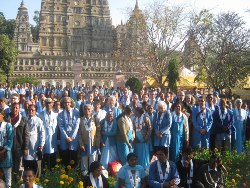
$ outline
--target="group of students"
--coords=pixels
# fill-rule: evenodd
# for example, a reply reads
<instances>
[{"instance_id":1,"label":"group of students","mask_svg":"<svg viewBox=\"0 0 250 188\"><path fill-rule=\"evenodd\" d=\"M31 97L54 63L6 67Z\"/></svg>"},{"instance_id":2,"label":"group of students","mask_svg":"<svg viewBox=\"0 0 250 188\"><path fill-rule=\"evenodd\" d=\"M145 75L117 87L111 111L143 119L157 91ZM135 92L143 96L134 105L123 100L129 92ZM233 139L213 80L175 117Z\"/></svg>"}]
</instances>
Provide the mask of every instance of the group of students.
<instances>
[{"instance_id":1,"label":"group of students","mask_svg":"<svg viewBox=\"0 0 250 188\"><path fill-rule=\"evenodd\" d=\"M167 148L163 146L155 147L154 153L155 159L149 166L149 171L148 176L143 167L137 164L137 155L133 153L129 153L127 157L127 164L122 167L119 171L117 176L117 180L116 187L123 188L140 188L138 187L144 188L148 187L157 188L175 188L179 187L184 188L221 188L225 187L223 177L223 175L227 175L227 171L221 162L219 156L215 154L216 153L211 154L209 161L193 159L193 151L190 146L184 147L181 153L181 159L176 162L170 161L168 157L169 153Z\"/></svg>"},{"instance_id":2,"label":"group of students","mask_svg":"<svg viewBox=\"0 0 250 188\"><path fill-rule=\"evenodd\" d=\"M83 175L88 174L92 163L98 160L106 170L111 161L120 161L123 165L127 165L129 153L133 152L138 163L144 171L149 168L149 175L152 170L152 163L150 167L150 160L154 153L154 148L159 147L166 148L171 164L181 160L181 152L185 148L191 146L195 149L202 148L212 148L216 147L220 150L231 149L236 149L238 153L243 152L245 142L249 137L250 123L249 109L242 109L242 99L236 99L234 109L229 106L225 98L219 98L218 93L210 94L205 98L195 92L185 96L185 92L179 91L176 96L171 92L164 93L160 91L144 89L138 94L133 93L126 87L117 91L106 91L105 95L98 87L94 87L92 91L86 93L79 88L76 101L71 97L72 91L66 88L62 91L61 99L54 93L34 93L31 98L14 92L9 99L1 98L0 103L0 145L0 166L4 172L7 185L11 187L11 173L13 169L21 178L24 168L33 168L39 177L43 168L52 168L56 163L57 155L62 159L62 164L67 166L71 160L75 161L74 166L78 165L79 158ZM129 171L118 173L118 177L123 176ZM163 177L167 176L169 172L161 172ZM178 185L178 181L176 180L170 183ZM160 186L167 187L160 182ZM155 164L157 170L159 165ZM163 168L167 169L168 165ZM154 184L149 184L154 187Z\"/></svg>"}]
</instances>

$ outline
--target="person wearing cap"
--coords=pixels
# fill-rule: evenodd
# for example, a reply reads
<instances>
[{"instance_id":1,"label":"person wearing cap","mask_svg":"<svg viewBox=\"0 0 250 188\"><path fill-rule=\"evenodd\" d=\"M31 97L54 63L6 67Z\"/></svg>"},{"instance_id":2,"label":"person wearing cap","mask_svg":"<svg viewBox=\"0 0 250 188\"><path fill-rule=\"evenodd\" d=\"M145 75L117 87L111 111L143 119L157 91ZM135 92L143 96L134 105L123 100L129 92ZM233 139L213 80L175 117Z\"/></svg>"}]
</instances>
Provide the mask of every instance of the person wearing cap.
<instances>
[{"instance_id":1,"label":"person wearing cap","mask_svg":"<svg viewBox=\"0 0 250 188\"><path fill-rule=\"evenodd\" d=\"M199 96L198 103L200 105L195 108L193 108L192 117L193 126L192 135L192 146L194 149L203 148L207 148L208 150L209 146L210 142L209 143L210 135L210 130L213 122L212 113L210 109L205 107L207 106L205 104L205 99Z\"/></svg>"},{"instance_id":2,"label":"person wearing cap","mask_svg":"<svg viewBox=\"0 0 250 188\"><path fill-rule=\"evenodd\" d=\"M179 174L176 167L175 163L169 160L168 157L168 148L167 148L163 146L159 146L155 148L155 152L157 157L157 160L150 164L149 171L148 182L149 186L153 187L154 188L166 188L177 187L177 186L180 182Z\"/></svg>"},{"instance_id":3,"label":"person wearing cap","mask_svg":"<svg viewBox=\"0 0 250 188\"><path fill-rule=\"evenodd\" d=\"M78 159L77 152L79 147L78 132L80 121L80 116L79 111L75 108L74 107L74 101L69 97L64 97L61 101L63 109L63 111L59 113L57 120L60 132L60 147L62 162L62 164L66 166L69 165L71 160L75 160L75 165L77 165Z\"/></svg>"},{"instance_id":4,"label":"person wearing cap","mask_svg":"<svg viewBox=\"0 0 250 188\"><path fill-rule=\"evenodd\" d=\"M117 133L116 135L118 155L119 159L122 163L123 165L126 164L126 158L129 153L133 151L133 148L132 143L134 139L135 135L133 129L133 124L131 118L132 114L133 114L132 110L130 106L126 106L123 113L119 116L117 118Z\"/></svg>"},{"instance_id":5,"label":"person wearing cap","mask_svg":"<svg viewBox=\"0 0 250 188\"><path fill-rule=\"evenodd\" d=\"M193 150L190 145L189 147L184 147L182 151L181 152L181 160L177 161L176 166L179 173L180 178L180 182L178 185L179 187L188 188L195 188L197 174L199 169L202 165L207 163L207 161L205 160L193 159Z\"/></svg>"},{"instance_id":6,"label":"person wearing cap","mask_svg":"<svg viewBox=\"0 0 250 188\"><path fill-rule=\"evenodd\" d=\"M114 114L111 110L110 112L108 112L105 119L100 122L101 128L101 145L102 147L100 163L107 169L108 167L108 163L111 162L115 161L117 160L117 156L116 141L115 137L117 133L117 123L115 117L114 119Z\"/></svg>"},{"instance_id":7,"label":"person wearing cap","mask_svg":"<svg viewBox=\"0 0 250 188\"><path fill-rule=\"evenodd\" d=\"M46 137L45 138L45 144L43 150L43 168L46 166L50 169L54 167L56 165L56 161L57 143L57 135L58 131L57 120L57 114L53 112L53 105L54 101L50 98L47 98L45 101L46 109L39 114L39 116L43 122Z\"/></svg>"}]
</instances>

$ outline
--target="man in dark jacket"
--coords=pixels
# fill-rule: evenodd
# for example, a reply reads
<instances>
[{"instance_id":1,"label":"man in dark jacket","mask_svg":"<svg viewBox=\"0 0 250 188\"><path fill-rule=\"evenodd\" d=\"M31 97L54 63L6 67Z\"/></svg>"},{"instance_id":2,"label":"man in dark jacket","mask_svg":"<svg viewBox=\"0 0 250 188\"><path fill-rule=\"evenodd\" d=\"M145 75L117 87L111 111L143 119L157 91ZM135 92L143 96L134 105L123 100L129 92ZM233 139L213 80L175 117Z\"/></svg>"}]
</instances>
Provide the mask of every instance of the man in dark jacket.
<instances>
[{"instance_id":1,"label":"man in dark jacket","mask_svg":"<svg viewBox=\"0 0 250 188\"><path fill-rule=\"evenodd\" d=\"M10 120L13 127L14 132L13 145L12 151L13 153L13 171L21 178L23 170L23 163L22 163L24 154L25 155L27 155L29 142L29 135L30 137L29 131L29 127L27 124L26 120L20 113L20 104L18 103L13 103L11 106L11 113Z\"/></svg>"},{"instance_id":2,"label":"man in dark jacket","mask_svg":"<svg viewBox=\"0 0 250 188\"><path fill-rule=\"evenodd\" d=\"M223 178L223 173L226 174L227 174L227 172L224 166L222 165L220 160L219 157L214 154L210 157L209 163L207 164L202 165L197 174L197 177L196 188L224 188L225 186Z\"/></svg>"},{"instance_id":3,"label":"man in dark jacket","mask_svg":"<svg viewBox=\"0 0 250 188\"><path fill-rule=\"evenodd\" d=\"M207 161L195 159L193 159L193 151L191 147L190 146L183 149L181 154L182 156L182 160L181 160L176 163L177 169L179 173L180 179L180 184L178 185L179 187L190 188L194 188L196 179L194 178L197 176L197 172L202 165L206 163L207 163Z\"/></svg>"}]
</instances>

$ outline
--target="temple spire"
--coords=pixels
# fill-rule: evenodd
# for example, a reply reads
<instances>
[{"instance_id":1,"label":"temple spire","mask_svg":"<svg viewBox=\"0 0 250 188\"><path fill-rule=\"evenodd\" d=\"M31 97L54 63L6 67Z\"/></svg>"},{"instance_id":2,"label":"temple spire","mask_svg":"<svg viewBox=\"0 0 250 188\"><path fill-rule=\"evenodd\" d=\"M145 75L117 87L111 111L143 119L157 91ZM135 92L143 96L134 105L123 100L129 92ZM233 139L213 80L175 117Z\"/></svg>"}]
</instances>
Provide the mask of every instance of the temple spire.
<instances>
[{"instance_id":1,"label":"temple spire","mask_svg":"<svg viewBox=\"0 0 250 188\"><path fill-rule=\"evenodd\" d=\"M21 6L24 6L24 1L22 0L21 2Z\"/></svg>"},{"instance_id":2,"label":"temple spire","mask_svg":"<svg viewBox=\"0 0 250 188\"><path fill-rule=\"evenodd\" d=\"M136 0L136 2L135 9L139 9L138 0Z\"/></svg>"}]
</instances>

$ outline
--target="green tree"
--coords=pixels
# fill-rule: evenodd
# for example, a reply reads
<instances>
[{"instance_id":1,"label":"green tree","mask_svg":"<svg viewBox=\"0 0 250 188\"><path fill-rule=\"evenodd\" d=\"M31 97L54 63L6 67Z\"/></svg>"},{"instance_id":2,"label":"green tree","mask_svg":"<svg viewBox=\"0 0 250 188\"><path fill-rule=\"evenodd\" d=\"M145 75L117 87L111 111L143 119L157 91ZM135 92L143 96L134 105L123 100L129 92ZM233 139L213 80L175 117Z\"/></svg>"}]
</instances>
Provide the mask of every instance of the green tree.
<instances>
[{"instance_id":1,"label":"green tree","mask_svg":"<svg viewBox=\"0 0 250 188\"><path fill-rule=\"evenodd\" d=\"M140 80L134 77L132 77L130 78L126 81L125 86L129 86L131 91L134 93L139 93L140 91L143 87L142 83L139 81Z\"/></svg>"},{"instance_id":2,"label":"green tree","mask_svg":"<svg viewBox=\"0 0 250 188\"><path fill-rule=\"evenodd\" d=\"M177 81L179 81L179 62L178 64L177 59L173 58L175 59L171 59L168 66L168 71L167 75L168 81L168 86L170 90L176 92L177 90Z\"/></svg>"},{"instance_id":3,"label":"green tree","mask_svg":"<svg viewBox=\"0 0 250 188\"><path fill-rule=\"evenodd\" d=\"M7 78L7 82L9 82L9 78L11 74L13 71L13 66L16 61L18 53L16 47L14 43L8 36L4 35L0 35L0 72L3 72L4 76L5 74Z\"/></svg>"},{"instance_id":4,"label":"green tree","mask_svg":"<svg viewBox=\"0 0 250 188\"><path fill-rule=\"evenodd\" d=\"M12 19L6 20L3 13L1 11L0 14L0 34L2 34L6 35L10 38L13 39L14 35L15 25L15 20Z\"/></svg>"},{"instance_id":5,"label":"green tree","mask_svg":"<svg viewBox=\"0 0 250 188\"><path fill-rule=\"evenodd\" d=\"M39 11L35 11L34 14L33 20L35 23L35 25L31 25L31 32L33 37L33 41L36 42L38 42L39 36L39 27L40 17L40 13Z\"/></svg>"},{"instance_id":6,"label":"green tree","mask_svg":"<svg viewBox=\"0 0 250 188\"><path fill-rule=\"evenodd\" d=\"M6 81L7 79L5 74L1 71L0 72L0 84L2 84L6 83Z\"/></svg>"},{"instance_id":7,"label":"green tree","mask_svg":"<svg viewBox=\"0 0 250 188\"><path fill-rule=\"evenodd\" d=\"M245 23L242 19L237 13L231 12L226 13L222 13L216 16L210 14L209 11L203 10L200 14L193 16L192 22L190 30L190 34L194 37L194 42L198 45L191 51L196 51L196 59L194 61L199 70L205 70L206 74L202 74L199 78L200 80L202 78L205 83L209 86L217 90L228 89L234 88L235 86L242 85L249 74L249 72L246 65L249 59L250 37L250 30L246 28Z\"/></svg>"},{"instance_id":8,"label":"green tree","mask_svg":"<svg viewBox=\"0 0 250 188\"><path fill-rule=\"evenodd\" d=\"M130 69L136 70L142 76L151 76L162 88L167 81L166 76L169 62L174 54L179 50L181 50L184 41L187 35L187 31L185 19L187 18L184 14L184 8L177 6L170 6L162 2L156 1L145 8L142 14L136 14L136 21L131 24L130 20L126 26L129 27L128 31L130 31L132 24L133 31L131 36L129 32L125 33L126 39L120 43L124 42L126 44L119 49L120 55L117 61L121 60L125 68ZM145 46L142 46L142 42L148 44ZM140 31L137 35L135 31ZM123 68L120 69L125 72Z\"/></svg>"}]
</instances>

